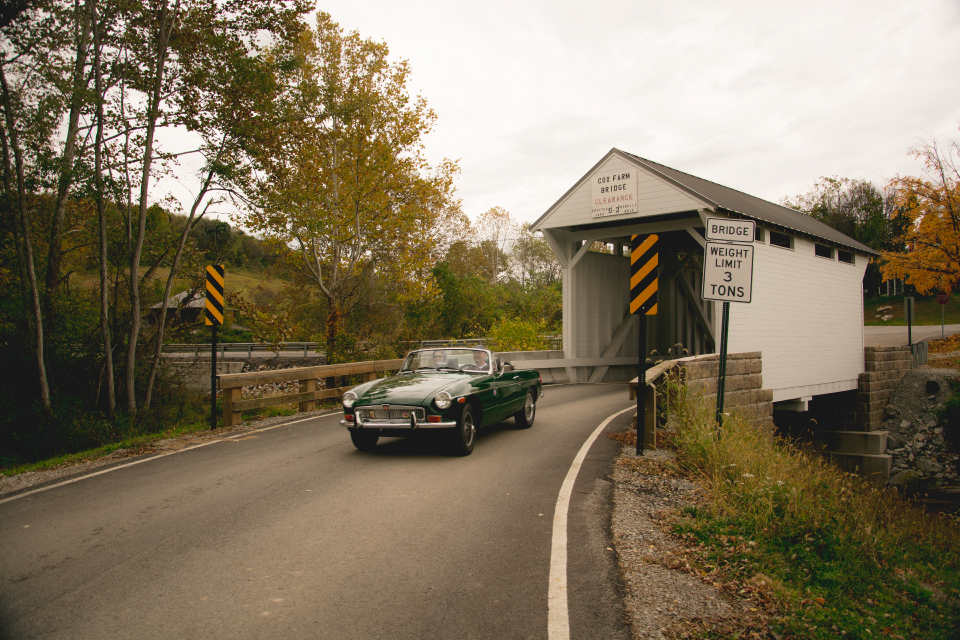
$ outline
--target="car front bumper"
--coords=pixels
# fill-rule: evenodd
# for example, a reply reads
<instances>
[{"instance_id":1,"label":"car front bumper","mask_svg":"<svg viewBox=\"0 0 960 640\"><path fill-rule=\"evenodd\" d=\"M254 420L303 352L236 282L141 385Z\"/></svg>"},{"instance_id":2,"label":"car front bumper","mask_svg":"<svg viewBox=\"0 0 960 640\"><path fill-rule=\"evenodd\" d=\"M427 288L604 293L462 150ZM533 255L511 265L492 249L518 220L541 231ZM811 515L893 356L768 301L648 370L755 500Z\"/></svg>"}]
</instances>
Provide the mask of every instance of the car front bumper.
<instances>
[{"instance_id":1,"label":"car front bumper","mask_svg":"<svg viewBox=\"0 0 960 640\"><path fill-rule=\"evenodd\" d=\"M340 424L350 429L404 430L415 431L413 430L433 429L452 428L457 426L456 421L444 422L435 422L395 421L371 419L357 423L343 419Z\"/></svg>"}]
</instances>

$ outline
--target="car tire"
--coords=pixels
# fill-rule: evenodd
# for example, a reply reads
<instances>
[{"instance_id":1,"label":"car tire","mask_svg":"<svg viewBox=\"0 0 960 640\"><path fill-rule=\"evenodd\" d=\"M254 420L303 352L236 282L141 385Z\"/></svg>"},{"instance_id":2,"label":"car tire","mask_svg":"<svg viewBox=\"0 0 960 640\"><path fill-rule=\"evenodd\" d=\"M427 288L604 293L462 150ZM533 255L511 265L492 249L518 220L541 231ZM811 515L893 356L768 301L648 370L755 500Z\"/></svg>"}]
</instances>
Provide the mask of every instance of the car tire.
<instances>
[{"instance_id":1,"label":"car tire","mask_svg":"<svg viewBox=\"0 0 960 640\"><path fill-rule=\"evenodd\" d=\"M536 415L536 403L535 392L532 387L526 394L523 408L514 414L515 422L518 428L526 429L532 426Z\"/></svg>"},{"instance_id":2,"label":"car tire","mask_svg":"<svg viewBox=\"0 0 960 640\"><path fill-rule=\"evenodd\" d=\"M361 451L373 451L378 441L379 437L378 433L375 431L359 429L354 429L350 430L351 439L355 447Z\"/></svg>"},{"instance_id":3,"label":"car tire","mask_svg":"<svg viewBox=\"0 0 960 640\"><path fill-rule=\"evenodd\" d=\"M452 451L455 455L462 456L470 455L474 449L476 437L476 429L471 407L468 403L464 408L456 427L451 435L451 447Z\"/></svg>"}]
</instances>

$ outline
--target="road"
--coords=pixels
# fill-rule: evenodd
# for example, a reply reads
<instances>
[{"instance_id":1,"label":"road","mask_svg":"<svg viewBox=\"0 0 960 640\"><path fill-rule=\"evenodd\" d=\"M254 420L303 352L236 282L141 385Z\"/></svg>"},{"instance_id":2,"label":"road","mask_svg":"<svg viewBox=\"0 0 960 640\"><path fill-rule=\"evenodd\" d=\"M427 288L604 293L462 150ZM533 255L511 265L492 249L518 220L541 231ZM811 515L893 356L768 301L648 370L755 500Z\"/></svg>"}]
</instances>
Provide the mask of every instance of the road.
<instances>
[{"instance_id":1,"label":"road","mask_svg":"<svg viewBox=\"0 0 960 640\"><path fill-rule=\"evenodd\" d=\"M372 454L355 451L337 415L305 419L268 430L245 433L173 455L153 459L27 495L0 500L0 638L313 638L360 639L552 638L548 633L548 580L555 543L553 517L564 478L585 441L608 416L631 406L624 385L547 386L533 428L519 431L510 422L480 434L473 456L451 457L431 440L387 439ZM618 444L600 434L589 451L570 494L566 547L570 638L628 639L622 611L616 563L609 539L610 474ZM628 410L607 425L606 432L624 431L633 412Z\"/></svg>"},{"instance_id":2,"label":"road","mask_svg":"<svg viewBox=\"0 0 960 640\"><path fill-rule=\"evenodd\" d=\"M865 346L906 346L908 342L908 326L864 326L864 340ZM912 340L916 342L926 338L941 338L941 330L946 337L960 332L960 324L949 324L942 327L938 325L912 326Z\"/></svg>"}]
</instances>

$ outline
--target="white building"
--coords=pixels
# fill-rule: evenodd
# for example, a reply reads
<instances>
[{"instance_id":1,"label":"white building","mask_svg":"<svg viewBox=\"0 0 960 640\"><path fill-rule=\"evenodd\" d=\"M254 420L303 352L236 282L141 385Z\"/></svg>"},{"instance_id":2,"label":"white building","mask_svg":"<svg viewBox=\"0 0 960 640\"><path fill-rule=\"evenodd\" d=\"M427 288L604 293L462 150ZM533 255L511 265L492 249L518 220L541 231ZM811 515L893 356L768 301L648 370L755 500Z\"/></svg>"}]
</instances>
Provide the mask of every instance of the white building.
<instances>
[{"instance_id":1,"label":"white building","mask_svg":"<svg viewBox=\"0 0 960 640\"><path fill-rule=\"evenodd\" d=\"M541 230L563 266L564 366L571 381L629 380L636 376L639 347L639 321L629 313L630 238L633 234L659 234L659 298L657 315L648 319L647 345L661 355L677 357L677 342L691 355L719 351L722 304L701 299L705 218L726 217L754 220L756 227L752 302L731 304L728 352L762 351L763 357L763 387L773 391L774 402L781 408L803 409L812 396L856 389L864 364L862 280L869 258L877 252L807 215L613 148L534 223L533 230ZM607 243L609 254L589 250L596 241Z\"/></svg>"}]
</instances>

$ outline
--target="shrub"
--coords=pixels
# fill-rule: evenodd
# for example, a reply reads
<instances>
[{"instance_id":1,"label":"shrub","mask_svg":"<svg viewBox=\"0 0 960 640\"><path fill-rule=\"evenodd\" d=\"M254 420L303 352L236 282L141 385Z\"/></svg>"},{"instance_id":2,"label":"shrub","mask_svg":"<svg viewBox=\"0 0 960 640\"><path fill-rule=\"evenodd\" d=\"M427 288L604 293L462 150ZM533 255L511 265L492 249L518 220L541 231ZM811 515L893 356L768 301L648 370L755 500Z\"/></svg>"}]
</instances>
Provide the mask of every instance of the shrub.
<instances>
[{"instance_id":1,"label":"shrub","mask_svg":"<svg viewBox=\"0 0 960 640\"><path fill-rule=\"evenodd\" d=\"M721 572L738 581L762 575L778 586L776 597L784 614L773 625L787 637L899 637L950 638L960 619L960 528L954 518L926 513L891 489L876 489L855 476L839 471L817 453L808 453L761 430L734 412L724 420L722 431L717 431L710 406L687 397L683 387L674 390L670 408L678 465L701 479L708 499L678 522L676 532L699 539L708 569Z\"/></svg>"},{"instance_id":2,"label":"shrub","mask_svg":"<svg viewBox=\"0 0 960 640\"><path fill-rule=\"evenodd\" d=\"M943 408L939 413L938 420L940 424L944 425L944 437L953 452L960 452L960 378L956 378L950 381L950 386L953 393L952 397L945 403Z\"/></svg>"},{"instance_id":3,"label":"shrub","mask_svg":"<svg viewBox=\"0 0 960 640\"><path fill-rule=\"evenodd\" d=\"M523 351L534 351L545 350L549 348L547 341L541 335L545 329L545 324L542 320L534 322L515 319L504 318L494 324L487 334L490 347L502 352Z\"/></svg>"}]
</instances>

